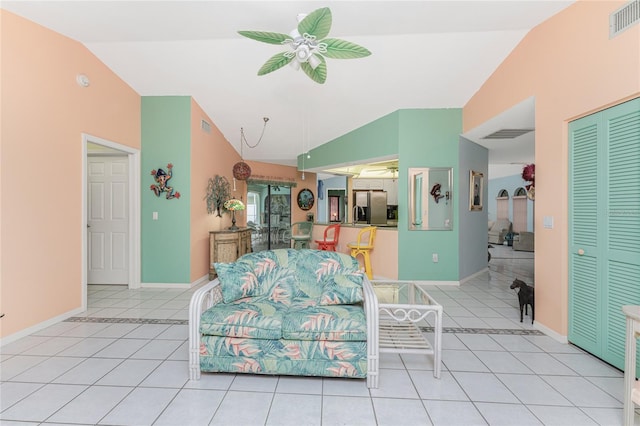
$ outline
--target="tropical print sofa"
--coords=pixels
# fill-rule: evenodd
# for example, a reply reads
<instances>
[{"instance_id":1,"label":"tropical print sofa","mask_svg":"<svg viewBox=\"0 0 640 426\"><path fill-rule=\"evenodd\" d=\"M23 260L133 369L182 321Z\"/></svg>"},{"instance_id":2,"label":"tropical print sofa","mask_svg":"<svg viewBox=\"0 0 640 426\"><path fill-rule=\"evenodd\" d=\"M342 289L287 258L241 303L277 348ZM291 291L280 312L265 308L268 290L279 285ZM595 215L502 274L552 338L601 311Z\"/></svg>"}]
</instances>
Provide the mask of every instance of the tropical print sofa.
<instances>
[{"instance_id":1,"label":"tropical print sofa","mask_svg":"<svg viewBox=\"0 0 640 426\"><path fill-rule=\"evenodd\" d=\"M365 378L369 387L377 387L378 367L378 333L377 300L367 276L359 271L358 261L343 253L306 249L301 250L279 249L243 255L234 263L215 263L218 278L196 291L191 298L189 324L190 379L198 380L201 372L223 372L265 374Z\"/></svg>"}]
</instances>

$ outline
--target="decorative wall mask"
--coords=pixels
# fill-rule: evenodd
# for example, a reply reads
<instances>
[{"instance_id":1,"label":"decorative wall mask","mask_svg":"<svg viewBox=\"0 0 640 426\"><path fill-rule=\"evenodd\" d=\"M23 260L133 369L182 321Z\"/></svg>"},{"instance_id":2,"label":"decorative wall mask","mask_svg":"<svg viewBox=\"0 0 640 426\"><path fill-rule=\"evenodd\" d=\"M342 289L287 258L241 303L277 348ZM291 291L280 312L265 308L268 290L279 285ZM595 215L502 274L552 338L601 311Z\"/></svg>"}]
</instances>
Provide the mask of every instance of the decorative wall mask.
<instances>
[{"instance_id":1,"label":"decorative wall mask","mask_svg":"<svg viewBox=\"0 0 640 426\"><path fill-rule=\"evenodd\" d=\"M151 175L153 176L156 183L151 185L150 188L155 194L158 198L161 194L161 193L166 192L166 199L180 198L180 193L176 191L175 193L172 187L168 186L168 182L172 177L172 172L173 166L170 162L167 166L167 173L161 168L155 170L155 169L151 171Z\"/></svg>"}]
</instances>

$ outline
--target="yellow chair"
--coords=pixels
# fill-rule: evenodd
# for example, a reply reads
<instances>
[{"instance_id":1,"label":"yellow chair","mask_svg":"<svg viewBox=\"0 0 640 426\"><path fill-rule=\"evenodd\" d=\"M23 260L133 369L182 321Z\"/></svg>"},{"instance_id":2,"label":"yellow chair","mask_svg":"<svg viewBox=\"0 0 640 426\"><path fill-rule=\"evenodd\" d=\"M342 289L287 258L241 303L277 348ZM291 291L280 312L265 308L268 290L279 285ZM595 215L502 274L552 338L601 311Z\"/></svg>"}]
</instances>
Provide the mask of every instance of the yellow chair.
<instances>
[{"instance_id":1,"label":"yellow chair","mask_svg":"<svg viewBox=\"0 0 640 426\"><path fill-rule=\"evenodd\" d=\"M374 243L377 227L373 226L363 228L358 234L357 242L352 242L347 244L347 247L351 249L351 256L355 258L359 254L363 256L365 271L369 279L373 279L373 276L370 258L370 252L374 247Z\"/></svg>"}]
</instances>

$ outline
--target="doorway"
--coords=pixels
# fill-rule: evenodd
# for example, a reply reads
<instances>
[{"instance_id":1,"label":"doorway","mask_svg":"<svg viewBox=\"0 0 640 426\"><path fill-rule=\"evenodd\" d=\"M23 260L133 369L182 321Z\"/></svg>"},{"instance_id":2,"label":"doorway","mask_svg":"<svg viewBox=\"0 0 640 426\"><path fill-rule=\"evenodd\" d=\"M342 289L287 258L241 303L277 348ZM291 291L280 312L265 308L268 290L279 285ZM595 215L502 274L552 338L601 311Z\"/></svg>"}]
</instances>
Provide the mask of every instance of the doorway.
<instances>
[{"instance_id":1,"label":"doorway","mask_svg":"<svg viewBox=\"0 0 640 426\"><path fill-rule=\"evenodd\" d=\"M96 248L101 247L111 252L102 257L103 261L115 263L118 277L92 277L92 279L109 280L126 285L131 289L140 288L140 169L140 151L124 145L87 134L82 134L82 150L83 154L82 171L82 308L87 308L90 261L95 262L92 269L101 269L94 267L101 262L96 260ZM105 160L115 168L117 176L107 177L108 185L117 187L114 203L110 206L103 204L104 198L97 202L95 195L100 193L100 186L104 187L104 183L91 186L92 178L91 173L105 166ZM96 225L95 218L104 216L96 212L106 208L116 208L119 218L126 216L126 224L106 221L99 224L99 232L92 236L89 226ZM105 245L97 242L107 238L115 243ZM97 211L91 214L91 207ZM126 180L122 180L122 175L126 175Z\"/></svg>"},{"instance_id":2,"label":"doorway","mask_svg":"<svg viewBox=\"0 0 640 426\"><path fill-rule=\"evenodd\" d=\"M334 223L338 222L341 223L346 221L346 191L343 189L327 189L327 197L328 201L327 206L328 211L327 212L328 222Z\"/></svg>"}]
</instances>

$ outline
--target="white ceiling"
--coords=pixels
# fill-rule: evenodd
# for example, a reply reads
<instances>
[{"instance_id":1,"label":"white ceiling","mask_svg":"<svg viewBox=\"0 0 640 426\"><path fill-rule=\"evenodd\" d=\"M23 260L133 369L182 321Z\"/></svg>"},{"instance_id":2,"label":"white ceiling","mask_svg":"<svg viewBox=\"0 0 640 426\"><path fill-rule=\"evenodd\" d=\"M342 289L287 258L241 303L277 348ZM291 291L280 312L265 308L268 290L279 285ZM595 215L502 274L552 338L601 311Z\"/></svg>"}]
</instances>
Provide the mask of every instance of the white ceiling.
<instances>
[{"instance_id":1,"label":"white ceiling","mask_svg":"<svg viewBox=\"0 0 640 426\"><path fill-rule=\"evenodd\" d=\"M249 144L257 142L266 116L270 119L262 142L254 149L243 148L244 158L294 166L298 155L398 109L423 108L462 108L530 29L571 4L574 0L360 1L99 1L3 1L1 7L83 43L93 53L142 96L167 95L193 96L232 145L240 152L240 127L244 128ZM296 14L310 12L321 7L330 7L334 21L329 36L349 40L367 48L373 53L369 57L350 60L327 59L327 81L323 86L313 82L302 72L286 67L264 76L257 76L257 71L267 59L284 48L254 41L238 35L237 30L257 30L287 33L297 26ZM497 129L533 125L533 100L527 100L520 107L465 135L469 138L490 148L490 163L533 162L533 133L522 136L517 145L510 141L491 145L480 138ZM505 143L513 148L511 155L504 150Z\"/></svg>"}]
</instances>

